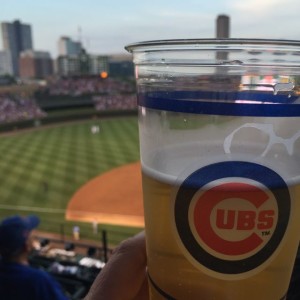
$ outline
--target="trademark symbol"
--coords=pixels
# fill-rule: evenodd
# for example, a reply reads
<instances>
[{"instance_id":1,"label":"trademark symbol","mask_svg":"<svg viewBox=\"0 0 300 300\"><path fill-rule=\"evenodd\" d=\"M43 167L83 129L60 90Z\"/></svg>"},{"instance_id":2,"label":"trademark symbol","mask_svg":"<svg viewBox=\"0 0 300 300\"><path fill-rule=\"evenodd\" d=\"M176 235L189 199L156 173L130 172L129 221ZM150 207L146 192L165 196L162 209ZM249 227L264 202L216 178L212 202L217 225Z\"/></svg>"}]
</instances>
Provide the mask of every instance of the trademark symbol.
<instances>
[{"instance_id":1,"label":"trademark symbol","mask_svg":"<svg viewBox=\"0 0 300 300\"><path fill-rule=\"evenodd\" d=\"M271 232L269 231L262 231L262 236L267 236L271 234Z\"/></svg>"}]
</instances>

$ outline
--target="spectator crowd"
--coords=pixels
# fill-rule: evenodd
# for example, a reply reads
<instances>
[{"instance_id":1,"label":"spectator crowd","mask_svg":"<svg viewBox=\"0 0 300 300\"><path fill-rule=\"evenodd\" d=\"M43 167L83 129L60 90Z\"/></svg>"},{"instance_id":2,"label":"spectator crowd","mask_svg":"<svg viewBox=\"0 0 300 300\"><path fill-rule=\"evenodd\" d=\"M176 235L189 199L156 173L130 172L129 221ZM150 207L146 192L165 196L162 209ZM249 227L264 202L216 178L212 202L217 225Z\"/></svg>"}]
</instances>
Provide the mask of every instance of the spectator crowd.
<instances>
[{"instance_id":1,"label":"spectator crowd","mask_svg":"<svg viewBox=\"0 0 300 300\"><path fill-rule=\"evenodd\" d=\"M131 110L136 108L137 106L137 99L135 94L124 95L120 94L110 94L112 95L98 96L94 96L93 98L93 102L94 100L96 110L100 111L111 110Z\"/></svg>"},{"instance_id":2,"label":"spectator crowd","mask_svg":"<svg viewBox=\"0 0 300 300\"><path fill-rule=\"evenodd\" d=\"M39 107L34 99L29 97L23 97L19 95L3 94L2 96L0 93L0 123L13 122L28 120L39 119L45 117L46 113Z\"/></svg>"},{"instance_id":3,"label":"spectator crowd","mask_svg":"<svg viewBox=\"0 0 300 300\"><path fill-rule=\"evenodd\" d=\"M135 86L133 82L118 79L108 78L90 77L92 78L62 78L54 80L48 83L46 87L41 87L38 91L40 96L47 95L51 102L51 97L67 96L72 97L88 96L94 104L96 110L100 111L111 110L131 110L136 108L136 103ZM17 94L5 92L7 93L0 93L0 123L19 122L17 121L40 119L46 116L47 114L39 105L39 101L32 96Z\"/></svg>"},{"instance_id":4,"label":"spectator crowd","mask_svg":"<svg viewBox=\"0 0 300 300\"><path fill-rule=\"evenodd\" d=\"M61 78L57 80L50 83L47 88L50 95L56 96L58 95L62 95L77 96L91 94L93 95L98 94L109 94L117 92L120 93L135 93L134 84L127 82L127 81L110 78L102 79L98 77L92 77L90 78Z\"/></svg>"}]
</instances>

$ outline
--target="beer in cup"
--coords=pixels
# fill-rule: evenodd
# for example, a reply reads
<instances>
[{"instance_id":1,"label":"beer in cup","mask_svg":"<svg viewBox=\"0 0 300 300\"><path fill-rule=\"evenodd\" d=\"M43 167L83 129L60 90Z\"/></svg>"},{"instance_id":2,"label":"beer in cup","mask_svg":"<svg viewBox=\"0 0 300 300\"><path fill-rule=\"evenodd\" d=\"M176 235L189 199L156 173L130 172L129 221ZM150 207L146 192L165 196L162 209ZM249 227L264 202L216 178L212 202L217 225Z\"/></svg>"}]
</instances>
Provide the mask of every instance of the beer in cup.
<instances>
[{"instance_id":1,"label":"beer in cup","mask_svg":"<svg viewBox=\"0 0 300 300\"><path fill-rule=\"evenodd\" d=\"M125 48L133 54L137 87L141 162L142 170L149 285L151 299L202 300L280 300L285 299L299 243L300 215L300 42L283 40L235 39L207 39L203 40L173 40L144 42L130 45Z\"/></svg>"}]
</instances>

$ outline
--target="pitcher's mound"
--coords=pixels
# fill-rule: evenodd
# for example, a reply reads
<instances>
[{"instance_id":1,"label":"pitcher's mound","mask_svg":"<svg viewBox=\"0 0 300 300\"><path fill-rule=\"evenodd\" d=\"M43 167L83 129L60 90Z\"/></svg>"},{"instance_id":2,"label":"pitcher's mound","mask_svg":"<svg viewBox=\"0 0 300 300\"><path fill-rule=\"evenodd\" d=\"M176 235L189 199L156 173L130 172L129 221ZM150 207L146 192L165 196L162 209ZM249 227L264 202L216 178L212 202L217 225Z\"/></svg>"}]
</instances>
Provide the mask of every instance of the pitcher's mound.
<instances>
[{"instance_id":1,"label":"pitcher's mound","mask_svg":"<svg viewBox=\"0 0 300 300\"><path fill-rule=\"evenodd\" d=\"M107 224L142 227L144 226L144 219L142 195L142 191L141 168L140 163L132 163L109 171L93 179L79 189L73 196L68 205L66 212L66 220L72 220L90 222L95 222L103 224Z\"/></svg>"}]
</instances>

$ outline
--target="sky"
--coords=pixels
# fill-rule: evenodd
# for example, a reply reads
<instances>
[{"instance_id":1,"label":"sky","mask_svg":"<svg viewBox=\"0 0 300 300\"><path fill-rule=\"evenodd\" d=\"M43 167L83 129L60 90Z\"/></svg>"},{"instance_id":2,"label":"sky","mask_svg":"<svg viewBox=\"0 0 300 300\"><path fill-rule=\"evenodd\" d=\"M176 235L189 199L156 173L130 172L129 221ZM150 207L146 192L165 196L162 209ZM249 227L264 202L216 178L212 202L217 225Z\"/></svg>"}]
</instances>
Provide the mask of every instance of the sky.
<instances>
[{"instance_id":1,"label":"sky","mask_svg":"<svg viewBox=\"0 0 300 300\"><path fill-rule=\"evenodd\" d=\"M61 36L68 36L75 40L80 40L87 51L92 54L108 55L113 54L126 54L124 46L131 43L148 40L194 38L215 38L215 27L217 15L224 14L230 16L230 38L257 38L300 39L300 0L294 0L156 0L0 0L0 22L11 22L18 19L23 23L31 25L34 49L40 51L49 51L54 59L58 54L58 41ZM1 32L0 49L3 49Z\"/></svg>"}]
</instances>

